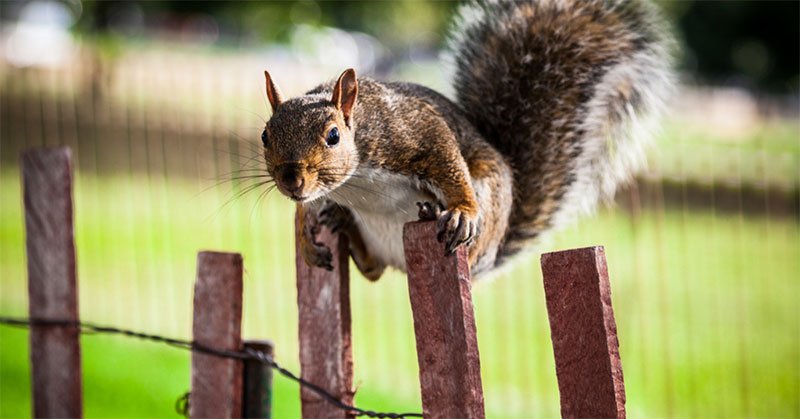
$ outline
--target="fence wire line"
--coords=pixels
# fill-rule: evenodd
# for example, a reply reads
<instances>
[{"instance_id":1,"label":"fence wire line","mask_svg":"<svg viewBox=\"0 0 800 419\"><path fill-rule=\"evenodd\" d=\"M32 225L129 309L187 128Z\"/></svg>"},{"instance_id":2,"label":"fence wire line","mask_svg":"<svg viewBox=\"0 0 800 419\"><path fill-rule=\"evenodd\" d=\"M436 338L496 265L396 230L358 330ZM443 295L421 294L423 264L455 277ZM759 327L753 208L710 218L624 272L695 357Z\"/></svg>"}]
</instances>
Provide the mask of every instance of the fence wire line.
<instances>
[{"instance_id":1,"label":"fence wire line","mask_svg":"<svg viewBox=\"0 0 800 419\"><path fill-rule=\"evenodd\" d=\"M335 407L357 416L365 416L375 418L390 418L423 417L421 413L395 413L379 412L363 409L345 403L319 386L300 377L278 364L273 358L262 351L247 348L243 351L234 351L215 348L192 341L188 341L113 327L98 325L93 323L59 319L16 318L0 316L0 324L29 328L33 326L47 326L76 327L81 334L106 333L136 338L148 341L167 344L171 346L224 358L256 361L269 366L284 376L315 393Z\"/></svg>"}]
</instances>

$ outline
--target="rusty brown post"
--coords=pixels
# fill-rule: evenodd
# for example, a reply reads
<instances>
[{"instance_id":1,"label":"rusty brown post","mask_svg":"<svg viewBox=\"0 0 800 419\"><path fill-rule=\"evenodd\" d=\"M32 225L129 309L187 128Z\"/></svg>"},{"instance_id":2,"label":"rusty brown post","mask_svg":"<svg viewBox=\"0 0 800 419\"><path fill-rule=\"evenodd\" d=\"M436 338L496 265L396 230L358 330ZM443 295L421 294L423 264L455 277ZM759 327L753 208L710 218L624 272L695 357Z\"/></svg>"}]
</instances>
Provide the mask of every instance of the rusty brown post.
<instances>
[{"instance_id":1,"label":"rusty brown post","mask_svg":"<svg viewBox=\"0 0 800 419\"><path fill-rule=\"evenodd\" d=\"M241 333L242 303L242 284L243 264L241 255L236 253L200 252L197 259L197 276L194 293L193 339L198 344L224 350L238 351L242 349ZM242 413L242 379L243 361L223 358L198 352L192 352L191 393L189 402L189 413L191 418L225 418L240 417Z\"/></svg>"},{"instance_id":2,"label":"rusty brown post","mask_svg":"<svg viewBox=\"0 0 800 419\"><path fill-rule=\"evenodd\" d=\"M611 294L604 248L598 246L543 254L541 262L560 395L562 416L566 418L624 418L626 414L624 385L616 327L611 301Z\"/></svg>"},{"instance_id":3,"label":"rusty brown post","mask_svg":"<svg viewBox=\"0 0 800 419\"><path fill-rule=\"evenodd\" d=\"M316 239L330 248L333 254L333 271L307 265L301 255L299 249L299 214L296 218L297 249L296 254L297 284L299 317L299 347L302 378L320 386L343 402L349 404L353 404L353 366L351 348L351 320L349 290L348 242L345 236L332 233L324 226ZM332 406L315 393L301 387L302 417L307 418L349 418L354 416Z\"/></svg>"},{"instance_id":4,"label":"rusty brown post","mask_svg":"<svg viewBox=\"0 0 800 419\"><path fill-rule=\"evenodd\" d=\"M485 414L475 322L471 294L470 275L466 249L462 246L453 255L445 256L445 244L437 241L435 222L412 222L404 226L404 245L410 298L413 315L423 408L425 418L483 418Z\"/></svg>"},{"instance_id":5,"label":"rusty brown post","mask_svg":"<svg viewBox=\"0 0 800 419\"><path fill-rule=\"evenodd\" d=\"M72 171L71 152L68 147L27 151L22 156L22 170L24 197L29 298L29 314L32 319L46 319L78 321L76 261L73 232ZM33 400L33 416L38 417L82 417L82 389L79 330L76 326L39 326L31 326L30 339L30 348Z\"/></svg>"},{"instance_id":6,"label":"rusty brown post","mask_svg":"<svg viewBox=\"0 0 800 419\"><path fill-rule=\"evenodd\" d=\"M271 366L255 360L248 360L244 361L243 416L245 418L254 418L267 419L271 418L272 378L272 370ZM259 341L252 340L244 342L244 348L259 351L264 353L270 357L274 356L274 348L272 343L268 341Z\"/></svg>"}]
</instances>

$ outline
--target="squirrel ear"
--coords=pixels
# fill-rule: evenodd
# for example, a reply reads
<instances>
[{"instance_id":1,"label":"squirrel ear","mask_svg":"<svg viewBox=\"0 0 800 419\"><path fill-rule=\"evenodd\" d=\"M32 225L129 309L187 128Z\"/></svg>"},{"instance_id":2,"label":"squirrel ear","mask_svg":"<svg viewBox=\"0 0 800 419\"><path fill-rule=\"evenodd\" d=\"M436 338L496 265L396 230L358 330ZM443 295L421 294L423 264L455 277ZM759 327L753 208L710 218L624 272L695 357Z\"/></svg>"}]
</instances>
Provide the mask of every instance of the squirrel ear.
<instances>
[{"instance_id":1,"label":"squirrel ear","mask_svg":"<svg viewBox=\"0 0 800 419\"><path fill-rule=\"evenodd\" d=\"M273 114L277 108L283 101L282 93L278 87L274 82L268 71L265 70L264 73L266 80L266 91L267 97L271 105Z\"/></svg>"},{"instance_id":2,"label":"squirrel ear","mask_svg":"<svg viewBox=\"0 0 800 419\"><path fill-rule=\"evenodd\" d=\"M344 71L340 76L334 88L331 100L337 109L341 110L344 115L346 121L349 126L353 108L354 110L358 89L358 88L355 70L351 68Z\"/></svg>"}]
</instances>

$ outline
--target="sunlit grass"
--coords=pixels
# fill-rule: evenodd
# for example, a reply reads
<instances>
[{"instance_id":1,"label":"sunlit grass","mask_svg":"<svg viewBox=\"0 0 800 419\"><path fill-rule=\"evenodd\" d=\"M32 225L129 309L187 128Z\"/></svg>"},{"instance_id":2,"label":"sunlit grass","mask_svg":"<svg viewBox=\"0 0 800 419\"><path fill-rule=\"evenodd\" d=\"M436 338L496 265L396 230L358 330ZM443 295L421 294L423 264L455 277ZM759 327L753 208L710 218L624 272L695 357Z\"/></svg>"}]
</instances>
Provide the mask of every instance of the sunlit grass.
<instances>
[{"instance_id":1,"label":"sunlit grass","mask_svg":"<svg viewBox=\"0 0 800 419\"><path fill-rule=\"evenodd\" d=\"M796 221L716 215L712 212L645 211L635 218L621 211L610 211L586 220L541 247L541 251L598 244L607 246L630 416L800 416L800 313L795 303L800 295L800 234ZM75 193L76 225L81 317L86 320L189 339L196 251L206 249L242 252L246 261L244 337L273 339L279 361L298 371L291 203L274 195L254 210L256 193L222 208L228 194L226 186L202 192L208 184L176 178L125 176L96 177L78 172ZM558 394L537 255L529 255L503 276L475 286L474 293L487 411L490 417L551 417L559 415ZM404 278L394 272L373 285L357 275L352 279L353 336L358 405L375 410L420 411L412 322ZM82 337L86 415L92 417L174 416L174 400L189 388L189 355L181 350L117 337L89 336ZM25 316L27 295L19 178L14 167L0 171L0 314ZM0 417L30 416L26 331L0 326ZM298 417L299 393L295 385L280 377L275 378L275 417Z\"/></svg>"},{"instance_id":2,"label":"sunlit grass","mask_svg":"<svg viewBox=\"0 0 800 419\"><path fill-rule=\"evenodd\" d=\"M730 187L757 186L763 189L768 187L777 192L796 191L800 188L800 123L796 120L764 120L749 130L732 137L716 135L712 128L689 123L675 118L665 125L665 133L653 149L649 160L655 176L681 181L690 181L707 185L717 184Z\"/></svg>"}]
</instances>

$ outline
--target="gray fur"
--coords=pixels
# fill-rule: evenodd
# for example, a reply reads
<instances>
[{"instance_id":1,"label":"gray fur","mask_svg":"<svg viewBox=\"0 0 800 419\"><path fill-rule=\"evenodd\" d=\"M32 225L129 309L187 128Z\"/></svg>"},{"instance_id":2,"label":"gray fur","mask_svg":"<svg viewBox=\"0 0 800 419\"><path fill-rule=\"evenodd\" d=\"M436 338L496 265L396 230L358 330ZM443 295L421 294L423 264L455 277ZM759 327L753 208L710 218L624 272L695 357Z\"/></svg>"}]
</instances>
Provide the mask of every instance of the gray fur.
<instances>
[{"instance_id":1,"label":"gray fur","mask_svg":"<svg viewBox=\"0 0 800 419\"><path fill-rule=\"evenodd\" d=\"M672 84L671 57L669 52L672 42L652 5L641 1L565 0L541 1L497 1L471 2L461 8L450 44L456 67L454 87L460 105L487 141L505 156L515 172L514 206L502 256L509 256L523 249L528 242L545 232L569 223L579 214L591 211L599 201L612 199L618 184L627 180L643 161L643 149L650 139L648 128L661 111Z\"/></svg>"}]
</instances>

